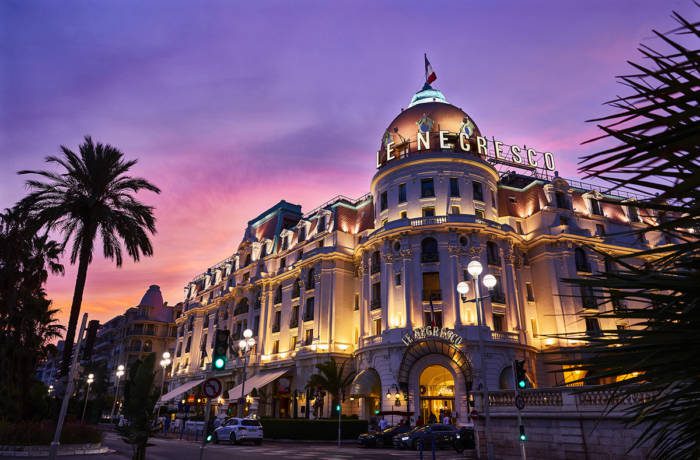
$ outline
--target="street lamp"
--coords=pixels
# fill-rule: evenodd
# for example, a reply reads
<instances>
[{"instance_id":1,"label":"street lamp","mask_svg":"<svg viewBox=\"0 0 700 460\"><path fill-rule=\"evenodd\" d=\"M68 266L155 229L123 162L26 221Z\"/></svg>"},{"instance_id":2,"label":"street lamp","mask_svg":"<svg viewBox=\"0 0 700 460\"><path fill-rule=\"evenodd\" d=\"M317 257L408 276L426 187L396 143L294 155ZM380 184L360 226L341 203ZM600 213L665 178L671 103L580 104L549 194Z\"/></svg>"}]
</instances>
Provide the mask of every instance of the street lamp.
<instances>
[{"instance_id":1,"label":"street lamp","mask_svg":"<svg viewBox=\"0 0 700 460\"><path fill-rule=\"evenodd\" d=\"M114 396L113 405L110 417L110 420L113 420L116 404L118 398L119 390L119 382L120 378L124 375L125 371L124 372L125 366L121 364L117 366L116 377L115 393Z\"/></svg>"},{"instance_id":2,"label":"street lamp","mask_svg":"<svg viewBox=\"0 0 700 460\"><path fill-rule=\"evenodd\" d=\"M81 419L81 424L84 423L85 414L86 410L87 402L90 390L91 384L93 383L94 379L94 374L90 373L89 375L88 373L87 384L87 389L85 397L84 406Z\"/></svg>"},{"instance_id":3,"label":"street lamp","mask_svg":"<svg viewBox=\"0 0 700 460\"><path fill-rule=\"evenodd\" d=\"M243 377L241 389L241 396L238 401L238 418L243 417L245 398L245 389L247 365L248 365L250 353L256 343L254 338L252 338L254 332L250 329L246 329L243 333L244 339L241 339L238 344L239 348L239 355L244 358L243 373Z\"/></svg>"},{"instance_id":4,"label":"street lamp","mask_svg":"<svg viewBox=\"0 0 700 460\"><path fill-rule=\"evenodd\" d=\"M483 333L482 329L486 324L483 300L490 297L490 291L493 290L497 283L497 278L491 274L484 275L482 282L489 292L488 294L482 297L480 291L479 278L483 271L483 265L477 260L473 260L468 264L467 269L468 273L472 276L474 282L475 294L474 302L476 307L477 317L478 346L481 359L481 375L482 382L481 387L482 399L482 403L485 416L485 423L484 430L486 438L487 458L493 459L493 447L490 441L489 429L490 421L490 415L488 398L487 369L487 362L484 351ZM463 302L467 302L466 295L469 290L468 284L463 281L456 286Z\"/></svg>"},{"instance_id":5,"label":"street lamp","mask_svg":"<svg viewBox=\"0 0 700 460\"><path fill-rule=\"evenodd\" d=\"M54 387L51 383L51 385L49 385L48 390L48 394L50 397L54 389Z\"/></svg>"},{"instance_id":6,"label":"street lamp","mask_svg":"<svg viewBox=\"0 0 700 460\"><path fill-rule=\"evenodd\" d=\"M162 377L160 389L160 395L157 407L156 421L159 417L160 413L161 403L160 399L163 395L164 381L166 372L166 368L171 364L171 357L170 352L166 351L162 353L162 358L160 361L160 366L163 368L162 373Z\"/></svg>"}]
</instances>

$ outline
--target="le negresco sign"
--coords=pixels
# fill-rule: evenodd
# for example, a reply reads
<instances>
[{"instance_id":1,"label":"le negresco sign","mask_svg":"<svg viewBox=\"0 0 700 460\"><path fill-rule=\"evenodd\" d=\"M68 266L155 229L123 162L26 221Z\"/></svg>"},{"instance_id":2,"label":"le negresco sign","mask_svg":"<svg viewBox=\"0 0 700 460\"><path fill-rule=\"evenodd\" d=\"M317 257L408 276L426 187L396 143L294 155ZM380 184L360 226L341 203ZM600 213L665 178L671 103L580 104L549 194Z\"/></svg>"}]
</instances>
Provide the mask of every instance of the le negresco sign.
<instances>
[{"instance_id":1,"label":"le negresco sign","mask_svg":"<svg viewBox=\"0 0 700 460\"><path fill-rule=\"evenodd\" d=\"M405 334L402 338L403 343L408 346L417 341L428 339L434 339L436 338L445 340L456 346L459 346L463 340L461 336L456 333L453 329L439 327L425 326L426 327L417 328L408 333Z\"/></svg>"}]
</instances>

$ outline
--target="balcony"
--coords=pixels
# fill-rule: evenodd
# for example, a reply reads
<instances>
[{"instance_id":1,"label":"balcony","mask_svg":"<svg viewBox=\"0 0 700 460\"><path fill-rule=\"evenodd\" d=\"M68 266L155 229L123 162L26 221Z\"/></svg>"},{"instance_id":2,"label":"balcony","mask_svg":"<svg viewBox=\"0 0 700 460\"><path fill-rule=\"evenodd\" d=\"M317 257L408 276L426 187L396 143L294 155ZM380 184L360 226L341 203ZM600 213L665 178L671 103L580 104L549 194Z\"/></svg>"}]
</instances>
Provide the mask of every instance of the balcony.
<instances>
[{"instance_id":1,"label":"balcony","mask_svg":"<svg viewBox=\"0 0 700 460\"><path fill-rule=\"evenodd\" d=\"M299 324L298 316L296 316L292 318L289 323L289 328L297 328Z\"/></svg>"},{"instance_id":2,"label":"balcony","mask_svg":"<svg viewBox=\"0 0 700 460\"><path fill-rule=\"evenodd\" d=\"M519 338L518 333L510 332L496 331L492 331L491 336L494 341L517 343L519 342Z\"/></svg>"},{"instance_id":3,"label":"balcony","mask_svg":"<svg viewBox=\"0 0 700 460\"><path fill-rule=\"evenodd\" d=\"M382 307L380 299L375 299L370 302L370 310L376 310L381 308Z\"/></svg>"},{"instance_id":4,"label":"balcony","mask_svg":"<svg viewBox=\"0 0 700 460\"><path fill-rule=\"evenodd\" d=\"M423 263L427 263L438 262L439 260L439 254L436 250L435 252L422 252L421 255L421 262Z\"/></svg>"},{"instance_id":5,"label":"balcony","mask_svg":"<svg viewBox=\"0 0 700 460\"><path fill-rule=\"evenodd\" d=\"M422 299L424 302L435 301L442 301L442 291L440 290L423 290L422 295Z\"/></svg>"},{"instance_id":6,"label":"balcony","mask_svg":"<svg viewBox=\"0 0 700 460\"><path fill-rule=\"evenodd\" d=\"M577 262L576 265L576 271L580 273L592 273L591 266L592 265L588 262Z\"/></svg>"}]
</instances>

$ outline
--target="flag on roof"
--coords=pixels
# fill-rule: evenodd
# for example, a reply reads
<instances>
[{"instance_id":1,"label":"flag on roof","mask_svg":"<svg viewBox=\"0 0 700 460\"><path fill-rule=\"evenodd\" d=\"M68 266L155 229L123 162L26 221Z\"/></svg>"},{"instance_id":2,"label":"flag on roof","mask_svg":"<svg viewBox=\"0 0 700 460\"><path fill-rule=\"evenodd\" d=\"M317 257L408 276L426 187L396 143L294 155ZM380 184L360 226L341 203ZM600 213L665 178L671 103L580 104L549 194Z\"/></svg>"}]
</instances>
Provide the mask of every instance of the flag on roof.
<instances>
[{"instance_id":1,"label":"flag on roof","mask_svg":"<svg viewBox=\"0 0 700 460\"><path fill-rule=\"evenodd\" d=\"M436 74L433 69L427 57L427 54L424 54L425 64L425 76L426 84L430 84L437 79Z\"/></svg>"}]
</instances>

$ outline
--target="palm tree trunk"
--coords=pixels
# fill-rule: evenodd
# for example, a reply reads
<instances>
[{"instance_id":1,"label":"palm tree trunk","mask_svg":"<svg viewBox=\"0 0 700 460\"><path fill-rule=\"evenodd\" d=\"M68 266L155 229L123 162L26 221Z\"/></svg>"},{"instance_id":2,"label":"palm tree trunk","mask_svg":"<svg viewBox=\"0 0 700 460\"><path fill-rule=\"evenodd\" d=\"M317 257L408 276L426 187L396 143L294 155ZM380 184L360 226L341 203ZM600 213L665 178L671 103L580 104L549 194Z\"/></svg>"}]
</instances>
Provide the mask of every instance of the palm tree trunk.
<instances>
[{"instance_id":1,"label":"palm tree trunk","mask_svg":"<svg viewBox=\"0 0 700 460\"><path fill-rule=\"evenodd\" d=\"M90 263L94 238L97 230L92 226L86 232L87 238L83 239L83 244L80 251L78 270L71 307L69 321L66 333L62 361L61 372L64 377L68 375L75 336L85 286L86 282L87 270Z\"/></svg>"}]
</instances>

